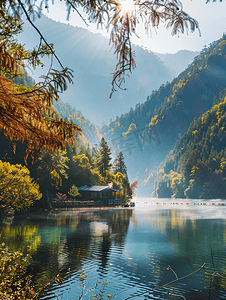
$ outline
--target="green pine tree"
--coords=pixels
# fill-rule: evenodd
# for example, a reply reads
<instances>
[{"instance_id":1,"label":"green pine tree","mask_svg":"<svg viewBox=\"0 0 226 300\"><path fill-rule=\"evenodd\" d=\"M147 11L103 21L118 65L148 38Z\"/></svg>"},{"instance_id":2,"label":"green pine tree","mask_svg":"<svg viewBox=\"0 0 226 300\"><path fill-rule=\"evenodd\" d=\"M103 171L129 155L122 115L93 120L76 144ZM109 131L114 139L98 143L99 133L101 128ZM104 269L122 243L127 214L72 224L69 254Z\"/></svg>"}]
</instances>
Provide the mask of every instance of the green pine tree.
<instances>
[{"instance_id":1,"label":"green pine tree","mask_svg":"<svg viewBox=\"0 0 226 300\"><path fill-rule=\"evenodd\" d=\"M99 149L97 149L97 151L95 155L96 161L96 166L101 176L106 177L107 173L107 171L110 171L111 166L112 168L111 159L111 150L103 136L99 145Z\"/></svg>"}]
</instances>

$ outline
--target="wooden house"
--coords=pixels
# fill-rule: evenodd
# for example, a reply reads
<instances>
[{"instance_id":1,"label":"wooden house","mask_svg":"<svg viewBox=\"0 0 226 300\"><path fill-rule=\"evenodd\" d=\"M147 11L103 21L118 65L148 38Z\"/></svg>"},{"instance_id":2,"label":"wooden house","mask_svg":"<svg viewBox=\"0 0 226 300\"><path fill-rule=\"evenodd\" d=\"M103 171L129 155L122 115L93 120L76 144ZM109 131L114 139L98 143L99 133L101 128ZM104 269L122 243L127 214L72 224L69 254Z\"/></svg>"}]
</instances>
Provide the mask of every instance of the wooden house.
<instances>
[{"instance_id":1,"label":"wooden house","mask_svg":"<svg viewBox=\"0 0 226 300\"><path fill-rule=\"evenodd\" d=\"M118 191L108 186L83 186L78 188L79 195L77 199L80 201L92 201L96 202L96 205L108 205L106 206L113 205L118 205L122 204L122 200L120 199L116 199L116 192L118 192Z\"/></svg>"}]
</instances>

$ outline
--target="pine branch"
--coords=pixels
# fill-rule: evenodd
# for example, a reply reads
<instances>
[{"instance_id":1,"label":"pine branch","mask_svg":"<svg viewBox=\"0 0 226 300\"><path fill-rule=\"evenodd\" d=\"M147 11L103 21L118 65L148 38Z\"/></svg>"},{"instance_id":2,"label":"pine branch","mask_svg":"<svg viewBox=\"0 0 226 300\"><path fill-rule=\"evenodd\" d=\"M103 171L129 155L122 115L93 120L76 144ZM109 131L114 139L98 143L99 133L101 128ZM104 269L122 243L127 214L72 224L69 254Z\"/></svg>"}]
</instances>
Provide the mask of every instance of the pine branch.
<instances>
[{"instance_id":1,"label":"pine branch","mask_svg":"<svg viewBox=\"0 0 226 300\"><path fill-rule=\"evenodd\" d=\"M75 11L76 9L76 11L81 18L83 20L87 27L89 27L89 26L86 21L75 6L71 1L67 0L66 0L71 6Z\"/></svg>"},{"instance_id":2,"label":"pine branch","mask_svg":"<svg viewBox=\"0 0 226 300\"><path fill-rule=\"evenodd\" d=\"M28 21L36 31L37 31L41 38L45 43L47 45L51 52L54 56L58 62L62 69L64 69L64 68L61 62L57 56L55 52L48 42L46 40L40 31L34 24L31 20L22 2L20 1L22 0L17 0L19 4L24 12L26 16Z\"/></svg>"}]
</instances>

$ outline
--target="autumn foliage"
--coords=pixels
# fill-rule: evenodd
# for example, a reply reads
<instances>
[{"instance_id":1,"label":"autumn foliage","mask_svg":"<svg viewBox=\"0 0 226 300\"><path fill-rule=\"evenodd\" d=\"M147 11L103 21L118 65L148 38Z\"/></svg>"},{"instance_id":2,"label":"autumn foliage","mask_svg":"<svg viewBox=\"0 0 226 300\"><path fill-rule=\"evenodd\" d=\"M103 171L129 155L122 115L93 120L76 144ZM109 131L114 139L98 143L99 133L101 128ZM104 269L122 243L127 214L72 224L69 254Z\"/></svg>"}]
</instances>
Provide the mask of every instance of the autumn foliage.
<instances>
[{"instance_id":1,"label":"autumn foliage","mask_svg":"<svg viewBox=\"0 0 226 300\"><path fill-rule=\"evenodd\" d=\"M30 176L30 172L27 168L20 165L12 165L8 162L2 162L0 159L0 211L5 209L12 208L15 210L23 210L28 208L32 205L34 201L39 200L42 196L39 190L39 185L33 181L33 180Z\"/></svg>"},{"instance_id":2,"label":"autumn foliage","mask_svg":"<svg viewBox=\"0 0 226 300\"><path fill-rule=\"evenodd\" d=\"M79 134L81 130L78 126L65 121L58 117L55 111L47 105L42 91L38 89L25 92L25 93L19 91L20 87L15 85L10 79L0 76L0 124L0 130L3 130L4 134L10 138L15 143L19 140L27 143L26 159L29 153L34 154L34 149L41 149L44 147L49 150L64 149L66 148L66 137L69 143L74 144L74 131Z\"/></svg>"},{"instance_id":3,"label":"autumn foliage","mask_svg":"<svg viewBox=\"0 0 226 300\"><path fill-rule=\"evenodd\" d=\"M130 187L132 191L132 195L135 196L135 190L138 186L138 182L136 179L135 181L131 183Z\"/></svg>"}]
</instances>

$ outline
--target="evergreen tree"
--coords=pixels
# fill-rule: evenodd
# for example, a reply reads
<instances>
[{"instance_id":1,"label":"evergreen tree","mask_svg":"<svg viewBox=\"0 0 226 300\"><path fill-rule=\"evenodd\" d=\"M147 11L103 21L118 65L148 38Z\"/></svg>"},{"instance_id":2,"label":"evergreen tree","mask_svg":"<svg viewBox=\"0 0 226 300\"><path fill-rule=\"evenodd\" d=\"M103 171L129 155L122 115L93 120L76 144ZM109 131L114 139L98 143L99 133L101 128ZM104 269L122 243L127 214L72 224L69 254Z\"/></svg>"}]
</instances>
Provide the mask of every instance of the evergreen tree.
<instances>
[{"instance_id":1,"label":"evergreen tree","mask_svg":"<svg viewBox=\"0 0 226 300\"><path fill-rule=\"evenodd\" d=\"M108 171L110 171L111 166L112 168L111 159L111 152L110 148L107 143L103 136L99 145L99 149L97 151L95 155L96 161L96 168L97 166L99 173L102 175L100 176L106 177Z\"/></svg>"},{"instance_id":2,"label":"evergreen tree","mask_svg":"<svg viewBox=\"0 0 226 300\"><path fill-rule=\"evenodd\" d=\"M114 161L114 167L113 165L114 170L114 174L118 173L119 172L126 176L127 176L127 168L124 161L124 156L122 152L120 151L117 157Z\"/></svg>"},{"instance_id":3,"label":"evergreen tree","mask_svg":"<svg viewBox=\"0 0 226 300\"><path fill-rule=\"evenodd\" d=\"M127 173L127 169L126 165L124 161L124 156L122 152L120 152L117 157L114 161L113 168L114 174L118 174L117 175L121 174L121 179L120 183L117 184L116 182L114 183L113 188L120 190L120 197L126 201L132 197L132 188L131 188Z\"/></svg>"},{"instance_id":4,"label":"evergreen tree","mask_svg":"<svg viewBox=\"0 0 226 300\"><path fill-rule=\"evenodd\" d=\"M127 174L123 177L122 182L124 194L124 199L127 200L132 198L132 188L131 188L129 180Z\"/></svg>"}]
</instances>

